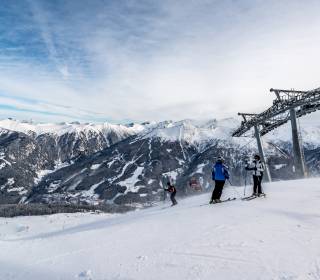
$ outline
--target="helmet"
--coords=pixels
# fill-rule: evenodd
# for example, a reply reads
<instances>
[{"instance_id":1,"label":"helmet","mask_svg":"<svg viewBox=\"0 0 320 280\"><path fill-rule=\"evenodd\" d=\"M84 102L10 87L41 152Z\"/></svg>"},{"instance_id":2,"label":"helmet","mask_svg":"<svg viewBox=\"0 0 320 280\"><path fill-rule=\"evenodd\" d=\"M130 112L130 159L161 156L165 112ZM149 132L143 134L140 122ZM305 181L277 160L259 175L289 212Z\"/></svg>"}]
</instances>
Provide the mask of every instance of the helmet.
<instances>
[{"instance_id":1,"label":"helmet","mask_svg":"<svg viewBox=\"0 0 320 280\"><path fill-rule=\"evenodd\" d=\"M218 156L217 161L218 162L223 162L224 160L225 159L221 156Z\"/></svg>"},{"instance_id":2,"label":"helmet","mask_svg":"<svg viewBox=\"0 0 320 280\"><path fill-rule=\"evenodd\" d=\"M256 154L255 156L254 154L254 159L260 160L260 155Z\"/></svg>"}]
</instances>

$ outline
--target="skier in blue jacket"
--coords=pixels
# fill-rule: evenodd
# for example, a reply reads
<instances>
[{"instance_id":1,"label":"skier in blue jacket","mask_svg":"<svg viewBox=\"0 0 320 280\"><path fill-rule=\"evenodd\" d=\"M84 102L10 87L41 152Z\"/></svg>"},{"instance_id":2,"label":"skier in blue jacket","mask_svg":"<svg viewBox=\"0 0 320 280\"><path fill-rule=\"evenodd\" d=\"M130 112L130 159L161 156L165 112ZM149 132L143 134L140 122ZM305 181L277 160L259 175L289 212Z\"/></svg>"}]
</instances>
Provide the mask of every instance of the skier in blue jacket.
<instances>
[{"instance_id":1,"label":"skier in blue jacket","mask_svg":"<svg viewBox=\"0 0 320 280\"><path fill-rule=\"evenodd\" d=\"M218 203L221 202L220 197L221 197L223 188L226 180L229 179L229 174L228 169L223 163L223 158L219 156L213 168L212 173L212 178L215 182L215 188L214 188L210 202L210 204L214 203Z\"/></svg>"}]
</instances>

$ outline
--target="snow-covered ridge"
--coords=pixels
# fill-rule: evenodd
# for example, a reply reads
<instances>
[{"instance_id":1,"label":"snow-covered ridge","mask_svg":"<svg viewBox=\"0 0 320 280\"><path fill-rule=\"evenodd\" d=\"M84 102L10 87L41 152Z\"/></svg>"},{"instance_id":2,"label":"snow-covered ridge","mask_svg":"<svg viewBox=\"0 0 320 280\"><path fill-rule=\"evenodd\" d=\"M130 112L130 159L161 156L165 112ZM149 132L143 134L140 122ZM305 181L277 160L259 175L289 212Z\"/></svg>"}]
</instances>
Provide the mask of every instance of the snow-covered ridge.
<instances>
[{"instance_id":1,"label":"snow-covered ridge","mask_svg":"<svg viewBox=\"0 0 320 280\"><path fill-rule=\"evenodd\" d=\"M113 132L120 136L139 134L144 138L160 138L166 141L184 141L190 143L201 143L206 142L212 139L218 139L225 140L230 139L232 131L239 125L239 121L230 117L229 119L215 120L217 119L205 120L201 121L188 119L174 122L174 121L155 122L146 124L140 124L124 125L105 123L98 124L73 122L71 123L37 123L10 119L0 120L0 128L13 131L21 132L27 134L34 134L38 135L47 134L63 135L69 133L78 133L82 132L87 133L92 132L106 134Z\"/></svg>"},{"instance_id":2,"label":"snow-covered ridge","mask_svg":"<svg viewBox=\"0 0 320 280\"><path fill-rule=\"evenodd\" d=\"M24 121L20 121L11 119L0 120L0 128L13 131L21 132L27 134L37 134L35 135L50 134L63 135L68 133L91 132L107 134L110 132L113 132L119 135L127 134L132 135L136 134L140 132L144 129L144 126L139 124L135 124L128 126L117 124L103 123L99 124L85 123L71 122L73 123L37 123Z\"/></svg>"},{"instance_id":3,"label":"snow-covered ridge","mask_svg":"<svg viewBox=\"0 0 320 280\"><path fill-rule=\"evenodd\" d=\"M170 121L161 122L150 126L144 131L140 133L145 138L160 138L166 141L183 141L194 144L199 143L207 142L213 139L230 140L232 132L239 124L238 120L231 118L219 120L214 119L201 121L197 120L193 120L189 119L176 122Z\"/></svg>"},{"instance_id":4,"label":"snow-covered ridge","mask_svg":"<svg viewBox=\"0 0 320 280\"><path fill-rule=\"evenodd\" d=\"M184 120L176 122L170 121L159 122L148 126L139 134L144 138L160 138L164 141L183 141L192 144L200 144L207 143L213 140L221 140L227 143L243 145L250 142L253 138L253 146L255 143L254 138L244 137L232 137L232 133L240 124L240 120L233 118L228 118L224 119L214 119L201 121L197 120ZM315 147L320 146L320 126L318 125L302 122L301 127L301 139L304 146ZM292 135L291 134L291 127L289 122L271 132L265 136L263 138L265 142L291 142ZM252 132L252 137L253 137L253 130Z\"/></svg>"},{"instance_id":5,"label":"snow-covered ridge","mask_svg":"<svg viewBox=\"0 0 320 280\"><path fill-rule=\"evenodd\" d=\"M320 146L320 126L318 125L312 124L304 124L300 126L300 134L301 142L302 142L304 146L308 146L310 148L315 148ZM290 123L288 123L284 125L271 132L264 137L267 141L270 140L276 143L281 142L291 142L292 140L291 128Z\"/></svg>"},{"instance_id":6,"label":"snow-covered ridge","mask_svg":"<svg viewBox=\"0 0 320 280\"><path fill-rule=\"evenodd\" d=\"M114 133L122 138L131 135L139 134L141 138L160 138L164 141L183 141L192 144L199 144L208 142L217 139L226 141L232 143L242 144L248 142L248 138L231 138L232 133L240 124L240 120L235 118L227 118L225 119L219 119L197 120L189 119L178 121L167 121L142 124L135 124L127 125L104 123L99 124L74 122L70 123L38 123L8 119L0 120L0 133L2 128L8 130L37 135L48 134L54 134L60 136L69 133L78 133L82 132L86 134L90 133L94 133L106 135L110 133ZM303 124L301 127L301 137L304 145L320 146L320 126ZM279 142L280 141L291 142L291 133L290 124L288 123L273 131L264 137L265 141Z\"/></svg>"}]
</instances>

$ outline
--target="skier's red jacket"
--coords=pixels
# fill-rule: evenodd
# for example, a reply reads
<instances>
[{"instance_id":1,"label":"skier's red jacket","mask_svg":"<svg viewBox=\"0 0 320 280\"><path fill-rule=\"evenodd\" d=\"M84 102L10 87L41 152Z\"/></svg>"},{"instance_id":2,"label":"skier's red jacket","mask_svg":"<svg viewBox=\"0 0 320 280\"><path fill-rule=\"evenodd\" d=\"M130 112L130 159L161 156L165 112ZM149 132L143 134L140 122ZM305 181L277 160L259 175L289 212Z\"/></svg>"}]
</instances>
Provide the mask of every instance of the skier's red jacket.
<instances>
[{"instance_id":1,"label":"skier's red jacket","mask_svg":"<svg viewBox=\"0 0 320 280\"><path fill-rule=\"evenodd\" d=\"M176 190L175 186L171 185L170 184L169 188L168 188L165 190L171 193L175 193L176 191Z\"/></svg>"}]
</instances>

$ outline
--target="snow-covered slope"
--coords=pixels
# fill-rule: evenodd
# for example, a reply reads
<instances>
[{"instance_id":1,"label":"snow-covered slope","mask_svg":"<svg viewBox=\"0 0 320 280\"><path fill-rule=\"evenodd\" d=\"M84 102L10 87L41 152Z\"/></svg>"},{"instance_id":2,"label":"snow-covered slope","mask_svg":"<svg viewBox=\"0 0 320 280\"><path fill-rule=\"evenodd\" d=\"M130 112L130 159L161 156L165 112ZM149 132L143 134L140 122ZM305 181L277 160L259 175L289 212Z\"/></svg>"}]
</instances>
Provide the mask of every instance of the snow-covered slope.
<instances>
[{"instance_id":1,"label":"snow-covered slope","mask_svg":"<svg viewBox=\"0 0 320 280\"><path fill-rule=\"evenodd\" d=\"M199 206L209 201L209 193L179 201L176 207L170 207L168 202L153 208L121 215L93 214L71 214L36 217L21 217L9 219L0 219L0 279L25 280L55 279L66 280L73 279L90 280L114 279L161 280L202 279L237 280L241 279L252 280L287 280L291 279L306 280L320 280L320 192L319 187L320 179L301 180L272 183L264 186L268 198L259 198L248 202L239 200L222 204ZM239 187L225 189L224 196L241 196L243 189Z\"/></svg>"}]
</instances>

